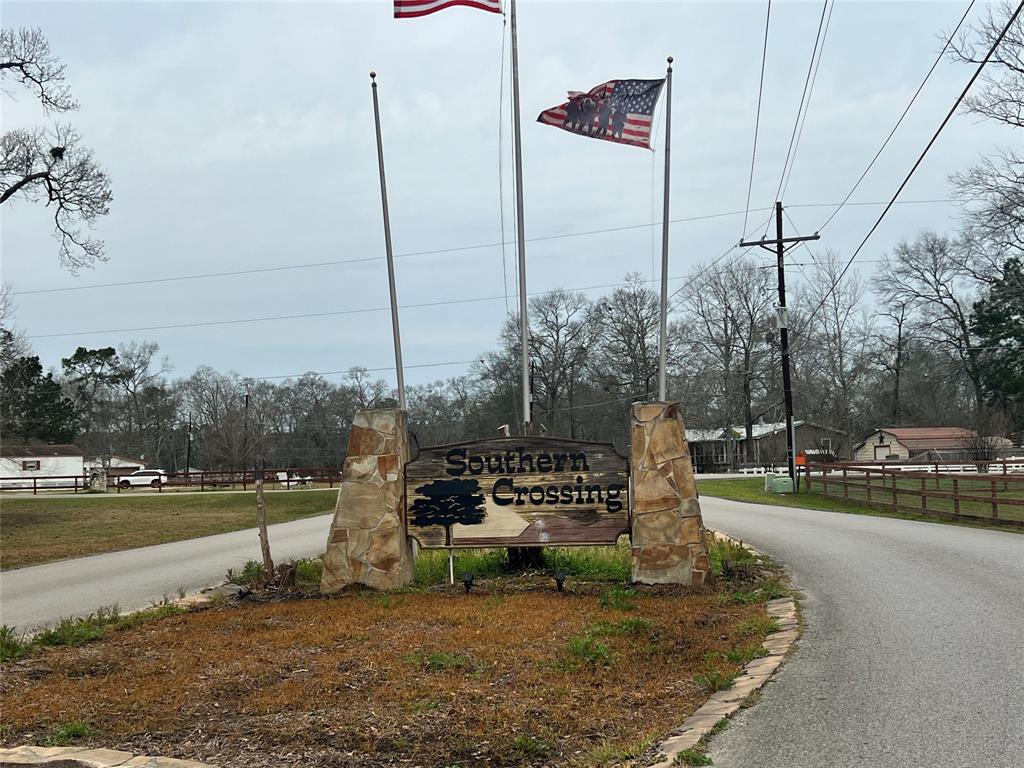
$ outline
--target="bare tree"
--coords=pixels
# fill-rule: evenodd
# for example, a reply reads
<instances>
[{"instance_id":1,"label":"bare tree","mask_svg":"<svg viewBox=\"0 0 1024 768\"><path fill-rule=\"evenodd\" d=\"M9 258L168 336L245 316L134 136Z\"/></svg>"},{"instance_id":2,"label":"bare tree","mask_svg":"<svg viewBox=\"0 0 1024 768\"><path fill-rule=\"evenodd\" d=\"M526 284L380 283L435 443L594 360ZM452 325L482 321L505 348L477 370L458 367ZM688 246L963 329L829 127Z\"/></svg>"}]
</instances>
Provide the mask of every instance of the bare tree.
<instances>
[{"instance_id":1,"label":"bare tree","mask_svg":"<svg viewBox=\"0 0 1024 768\"><path fill-rule=\"evenodd\" d=\"M82 230L92 230L100 216L107 215L112 197L110 180L71 125L58 124L51 128L16 129L5 132L0 139L0 206L21 198L30 202L43 202L52 209L60 262L73 272L105 258L102 241L90 238ZM64 79L64 68L51 53L47 42L39 29L2 29L0 33L0 77L12 79L36 94L46 112L64 112L76 108Z\"/></svg>"},{"instance_id":2,"label":"bare tree","mask_svg":"<svg viewBox=\"0 0 1024 768\"><path fill-rule=\"evenodd\" d=\"M591 320L595 327L594 347L590 359L590 376L603 390L626 399L644 400L652 396L656 389L658 364L659 302L657 294L645 286L639 273L626 274L626 285L595 302Z\"/></svg>"},{"instance_id":3,"label":"bare tree","mask_svg":"<svg viewBox=\"0 0 1024 768\"><path fill-rule=\"evenodd\" d=\"M981 408L983 393L978 361L978 351L971 341L970 320L977 283L965 266L964 247L955 241L925 230L913 242L901 241L882 265L876 277L876 284L879 295L892 308L904 303L913 314L912 329L918 341L946 353L970 383L975 408Z\"/></svg>"},{"instance_id":4,"label":"bare tree","mask_svg":"<svg viewBox=\"0 0 1024 768\"><path fill-rule=\"evenodd\" d=\"M25 333L13 324L13 318L15 311L13 292L10 285L3 282L0 286L0 373L16 359L30 354L31 348Z\"/></svg>"},{"instance_id":5,"label":"bare tree","mask_svg":"<svg viewBox=\"0 0 1024 768\"><path fill-rule=\"evenodd\" d=\"M954 192L964 209L966 226L965 240L972 248L972 252L990 269L1012 255L1024 252L1024 156L1018 142L968 170L951 176ZM963 103L964 111L1018 130L1024 127L1024 14L1020 14L1010 27L982 72L978 85ZM1005 1L994 5L990 5L977 22L965 30L951 43L949 56L955 61L972 65L980 64L996 42L1015 10L1015 4Z\"/></svg>"}]
</instances>

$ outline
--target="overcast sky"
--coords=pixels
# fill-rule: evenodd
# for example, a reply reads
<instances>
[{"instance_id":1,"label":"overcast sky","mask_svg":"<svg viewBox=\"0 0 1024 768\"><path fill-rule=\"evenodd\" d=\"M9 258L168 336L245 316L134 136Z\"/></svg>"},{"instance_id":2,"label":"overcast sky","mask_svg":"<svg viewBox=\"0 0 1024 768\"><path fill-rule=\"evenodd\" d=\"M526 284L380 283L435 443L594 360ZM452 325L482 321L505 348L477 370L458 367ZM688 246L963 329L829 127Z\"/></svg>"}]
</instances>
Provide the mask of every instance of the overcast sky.
<instances>
[{"instance_id":1,"label":"overcast sky","mask_svg":"<svg viewBox=\"0 0 1024 768\"><path fill-rule=\"evenodd\" d=\"M384 0L377 2L3 3L3 26L40 26L63 61L80 110L69 116L113 179L114 202L97 229L110 260L75 276L58 266L48 210L22 202L4 206L2 218L3 277L17 292L353 259L371 260L274 272L140 285L18 295L16 320L46 365L57 365L78 346L99 347L135 340L156 340L182 376L203 364L256 377L393 365L369 70L377 70L395 254L458 249L395 259L400 305L479 299L491 300L401 310L405 362L411 366L472 360L493 346L509 300L515 306L515 246L500 247L464 248L499 242L499 95L503 17L462 7L398 22ZM659 109L656 152L578 137L534 122L538 112L611 78L660 78L668 54L675 56L671 218L742 213L671 225L671 287L697 264L717 257L740 238L750 165L765 3L521 2L518 15L527 239L638 225L626 230L528 243L529 292L616 284L631 270L652 279L660 211L663 116ZM942 45L937 33L954 26L968 4L839 2L835 7L785 203L803 235L815 230L830 213L829 207L801 207L841 200L906 105ZM770 215L822 8L819 2L775 2L773 7L750 227ZM971 74L965 66L943 62L853 201L887 201ZM958 115L901 197L906 200L948 199L948 176L1014 139L1003 129ZM956 226L956 206L934 203L896 206L862 253L864 273L898 239L926 227L947 232ZM818 246L850 254L881 209L876 206L844 207ZM46 120L27 92L13 91L3 97L3 128L29 126ZM515 238L507 62L504 119L505 238ZM145 331L120 329L382 308L356 314ZM407 383L420 383L459 374L469 366L460 364L408 369Z\"/></svg>"}]
</instances>

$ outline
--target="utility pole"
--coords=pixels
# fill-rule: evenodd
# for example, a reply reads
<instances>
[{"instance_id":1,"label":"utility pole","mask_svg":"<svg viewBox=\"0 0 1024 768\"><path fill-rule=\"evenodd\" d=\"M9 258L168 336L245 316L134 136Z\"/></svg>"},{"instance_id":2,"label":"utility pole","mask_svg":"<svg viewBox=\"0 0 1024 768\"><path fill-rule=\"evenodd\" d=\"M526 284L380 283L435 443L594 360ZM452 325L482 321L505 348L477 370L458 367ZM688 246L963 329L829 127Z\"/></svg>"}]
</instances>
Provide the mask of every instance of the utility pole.
<instances>
[{"instance_id":1,"label":"utility pole","mask_svg":"<svg viewBox=\"0 0 1024 768\"><path fill-rule=\"evenodd\" d=\"M191 466L192 440L192 413L190 410L189 415L187 438L186 461L185 471L186 475L186 486L191 484L190 474Z\"/></svg>"},{"instance_id":2,"label":"utility pole","mask_svg":"<svg viewBox=\"0 0 1024 768\"><path fill-rule=\"evenodd\" d=\"M783 207L781 201L776 201L776 238L756 241L740 241L740 247L758 246L776 254L777 260L778 287L777 324L779 328L782 376L785 406L788 474L793 484L794 491L799 489L795 461L795 437L793 413L793 400L790 364L784 264L784 255L787 250L802 242L818 240L820 236L817 232L811 236L784 238L783 233Z\"/></svg>"}]
</instances>

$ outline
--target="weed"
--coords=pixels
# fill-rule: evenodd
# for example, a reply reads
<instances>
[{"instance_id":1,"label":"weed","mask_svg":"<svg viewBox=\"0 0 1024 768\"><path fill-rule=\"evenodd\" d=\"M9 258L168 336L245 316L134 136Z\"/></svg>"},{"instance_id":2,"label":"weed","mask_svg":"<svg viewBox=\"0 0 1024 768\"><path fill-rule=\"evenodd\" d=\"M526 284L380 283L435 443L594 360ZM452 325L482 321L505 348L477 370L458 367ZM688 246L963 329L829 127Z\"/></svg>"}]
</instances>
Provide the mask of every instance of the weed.
<instances>
[{"instance_id":1,"label":"weed","mask_svg":"<svg viewBox=\"0 0 1024 768\"><path fill-rule=\"evenodd\" d=\"M240 573L235 573L234 569L229 568L226 574L226 580L231 583L241 586L253 586L263 583L265 577L263 565L259 562L250 560L245 563Z\"/></svg>"},{"instance_id":2,"label":"weed","mask_svg":"<svg viewBox=\"0 0 1024 768\"><path fill-rule=\"evenodd\" d=\"M703 671L693 676L693 680L698 686L707 691L712 692L724 690L730 686L738 674L734 672L725 672L710 664L705 666Z\"/></svg>"},{"instance_id":3,"label":"weed","mask_svg":"<svg viewBox=\"0 0 1024 768\"><path fill-rule=\"evenodd\" d=\"M316 557L296 560L291 562L295 570L295 583L298 588L304 592L314 592L318 590L321 582L323 562L321 557Z\"/></svg>"},{"instance_id":4,"label":"weed","mask_svg":"<svg viewBox=\"0 0 1024 768\"><path fill-rule=\"evenodd\" d=\"M754 554L738 543L728 539L708 538L708 552L713 572L717 575L725 576L738 565L751 566L755 564L757 559Z\"/></svg>"},{"instance_id":5,"label":"weed","mask_svg":"<svg viewBox=\"0 0 1024 768\"><path fill-rule=\"evenodd\" d=\"M95 613L83 618L73 618L67 617L60 619L56 625L40 632L34 639L33 643L42 646L79 646L97 639L103 635L106 626L116 623L119 618L117 605L98 609Z\"/></svg>"},{"instance_id":6,"label":"weed","mask_svg":"<svg viewBox=\"0 0 1024 768\"><path fill-rule=\"evenodd\" d=\"M535 758L547 756L552 752L552 748L544 741L528 734L519 734L512 740L512 749L524 758Z\"/></svg>"},{"instance_id":7,"label":"weed","mask_svg":"<svg viewBox=\"0 0 1024 768\"><path fill-rule=\"evenodd\" d=\"M599 622L588 629L588 634L593 637L606 636L637 636L649 632L652 626L650 621L637 615L614 622Z\"/></svg>"},{"instance_id":8,"label":"weed","mask_svg":"<svg viewBox=\"0 0 1024 768\"><path fill-rule=\"evenodd\" d=\"M600 599L600 603L603 607L618 610L622 610L627 611L636 610L637 606L630 598L636 597L637 594L635 590L618 586L612 586Z\"/></svg>"},{"instance_id":9,"label":"weed","mask_svg":"<svg viewBox=\"0 0 1024 768\"><path fill-rule=\"evenodd\" d=\"M560 570L572 577L593 581L628 581L631 577L631 558L628 546L617 546L599 547L595 546L567 549L544 549L543 554L545 567L552 571Z\"/></svg>"},{"instance_id":10,"label":"weed","mask_svg":"<svg viewBox=\"0 0 1024 768\"><path fill-rule=\"evenodd\" d=\"M775 619L765 616L753 618L746 620L739 625L738 630L741 635L748 636L765 635L777 630L777 624Z\"/></svg>"},{"instance_id":11,"label":"weed","mask_svg":"<svg viewBox=\"0 0 1024 768\"><path fill-rule=\"evenodd\" d=\"M73 721L55 726L44 740L44 746L65 746L77 740L85 738L89 736L91 732L91 728L88 723L80 721Z\"/></svg>"},{"instance_id":12,"label":"weed","mask_svg":"<svg viewBox=\"0 0 1024 768\"><path fill-rule=\"evenodd\" d=\"M592 749L575 759L571 764L583 768L594 768L594 766L605 766L620 765L626 761L634 760L644 754L654 741L653 735L634 740L604 743Z\"/></svg>"},{"instance_id":13,"label":"weed","mask_svg":"<svg viewBox=\"0 0 1024 768\"><path fill-rule=\"evenodd\" d=\"M690 748L677 753L672 765L683 766L705 766L712 765L712 760L703 752L694 748Z\"/></svg>"},{"instance_id":14,"label":"weed","mask_svg":"<svg viewBox=\"0 0 1024 768\"><path fill-rule=\"evenodd\" d=\"M505 569L506 550L502 549L492 550L461 550L455 555L457 573L472 573L478 578L491 578L501 575ZM415 583L422 585L442 584L448 582L448 552L441 550L421 550L415 562Z\"/></svg>"},{"instance_id":15,"label":"weed","mask_svg":"<svg viewBox=\"0 0 1024 768\"><path fill-rule=\"evenodd\" d=\"M728 595L727 601L734 604L752 604L765 602L769 600L788 596L790 593L778 580L772 579L762 582L756 589L749 591L734 591Z\"/></svg>"},{"instance_id":16,"label":"weed","mask_svg":"<svg viewBox=\"0 0 1024 768\"><path fill-rule=\"evenodd\" d=\"M427 671L460 670L471 670L473 666L472 659L466 654L438 651L430 653L418 652L404 655L404 659L408 662L420 665Z\"/></svg>"},{"instance_id":17,"label":"weed","mask_svg":"<svg viewBox=\"0 0 1024 768\"><path fill-rule=\"evenodd\" d=\"M756 658L764 657L767 653L766 649L760 644L756 644L730 650L720 655L727 661L731 663L743 665Z\"/></svg>"},{"instance_id":18,"label":"weed","mask_svg":"<svg viewBox=\"0 0 1024 768\"><path fill-rule=\"evenodd\" d=\"M604 643L598 641L590 635L582 635L570 638L567 645L567 653L572 660L579 662L585 662L593 666L605 666L610 665L613 659L613 654L610 648Z\"/></svg>"},{"instance_id":19,"label":"weed","mask_svg":"<svg viewBox=\"0 0 1024 768\"><path fill-rule=\"evenodd\" d=\"M0 626L0 662L18 659L27 651L28 647L24 636L18 636L14 627L6 625Z\"/></svg>"}]
</instances>

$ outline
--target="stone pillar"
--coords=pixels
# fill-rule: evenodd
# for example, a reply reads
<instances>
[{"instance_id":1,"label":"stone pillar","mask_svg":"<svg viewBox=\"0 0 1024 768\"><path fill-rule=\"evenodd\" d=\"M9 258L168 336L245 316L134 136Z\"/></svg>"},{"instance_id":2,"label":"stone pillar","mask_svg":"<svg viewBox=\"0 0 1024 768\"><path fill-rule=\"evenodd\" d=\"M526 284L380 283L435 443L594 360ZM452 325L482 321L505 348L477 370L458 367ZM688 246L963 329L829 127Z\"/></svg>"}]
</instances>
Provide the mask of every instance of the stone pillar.
<instances>
[{"instance_id":1,"label":"stone pillar","mask_svg":"<svg viewBox=\"0 0 1024 768\"><path fill-rule=\"evenodd\" d=\"M409 449L406 413L398 409L357 411L354 417L335 511L324 557L321 592L333 593L350 584L363 584L380 590L404 586L413 580L413 558L406 532L404 485L404 465L409 459Z\"/></svg>"},{"instance_id":2,"label":"stone pillar","mask_svg":"<svg viewBox=\"0 0 1024 768\"><path fill-rule=\"evenodd\" d=\"M649 584L673 584L702 585L708 580L710 568L705 542L705 534L683 422L676 403L637 403L632 406L631 426L633 515L631 536L633 581Z\"/></svg>"}]
</instances>

